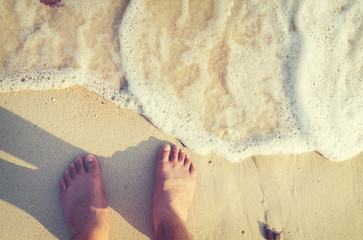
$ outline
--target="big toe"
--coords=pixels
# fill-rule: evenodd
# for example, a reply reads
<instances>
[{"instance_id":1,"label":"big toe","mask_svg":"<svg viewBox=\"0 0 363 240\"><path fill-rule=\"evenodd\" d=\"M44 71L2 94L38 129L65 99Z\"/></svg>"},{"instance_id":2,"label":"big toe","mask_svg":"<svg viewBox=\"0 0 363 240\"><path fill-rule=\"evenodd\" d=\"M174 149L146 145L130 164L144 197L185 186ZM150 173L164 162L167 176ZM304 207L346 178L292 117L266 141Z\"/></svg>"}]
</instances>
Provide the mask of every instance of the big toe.
<instances>
[{"instance_id":1,"label":"big toe","mask_svg":"<svg viewBox=\"0 0 363 240\"><path fill-rule=\"evenodd\" d=\"M167 162L169 161L169 157L171 149L171 148L169 144L165 144L159 148L158 154L158 158L160 162Z\"/></svg>"},{"instance_id":2,"label":"big toe","mask_svg":"<svg viewBox=\"0 0 363 240\"><path fill-rule=\"evenodd\" d=\"M99 163L97 159L92 155L87 155L85 158L86 171L89 172L98 173L100 168L99 165Z\"/></svg>"}]
</instances>

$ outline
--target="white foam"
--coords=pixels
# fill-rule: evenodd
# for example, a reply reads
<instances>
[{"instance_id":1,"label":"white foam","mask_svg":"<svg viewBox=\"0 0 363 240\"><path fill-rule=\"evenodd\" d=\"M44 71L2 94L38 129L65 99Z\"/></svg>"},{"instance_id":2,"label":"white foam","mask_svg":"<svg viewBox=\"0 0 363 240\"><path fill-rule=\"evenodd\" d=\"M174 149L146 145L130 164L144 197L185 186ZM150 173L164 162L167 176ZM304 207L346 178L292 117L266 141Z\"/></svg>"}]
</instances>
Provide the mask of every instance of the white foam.
<instances>
[{"instance_id":1,"label":"white foam","mask_svg":"<svg viewBox=\"0 0 363 240\"><path fill-rule=\"evenodd\" d=\"M309 130L309 137L317 150L330 159L338 161L346 159L355 155L362 151L363 146L360 140L363 133L363 112L361 107L363 103L363 79L362 68L356 66L362 66L363 56L362 21L356 20L362 16L363 6L357 2L340 1L334 6L327 2L321 2L318 9L312 1L306 1L301 7L298 22L304 42L299 63L298 80L298 92L297 99L303 111L301 117Z\"/></svg>"},{"instance_id":2,"label":"white foam","mask_svg":"<svg viewBox=\"0 0 363 240\"><path fill-rule=\"evenodd\" d=\"M239 120L243 115L238 115L233 107L226 105L222 108L224 115L214 116L217 123L211 130L222 131L228 135L227 140L205 129L202 119L207 117L197 109L203 110L206 106L196 105L200 93L182 89L178 92L164 81L164 77L160 71L160 67L165 64L168 48L154 54L160 55L161 61L138 51L140 46L130 40L142 41L141 35L146 32L168 43L173 40L164 33L161 37L155 34L166 29L154 31L140 26L147 21L143 1L133 1L126 12L121 29L122 62L132 91L144 107L145 114L161 129L179 138L188 146L202 153L215 152L233 161L239 160L253 154L265 154L293 152L297 153L316 149L334 161L340 161L352 156L361 151L362 117L355 107L361 104L349 104L341 99L352 93L350 89L337 97L331 107L323 105L321 110L317 105L322 102L318 95L335 93L334 88L327 87L323 80L318 79L320 84L316 89L321 92L311 93L310 75L320 72L322 76L329 76L316 60L321 61L328 59L333 63L339 62L339 53L337 58L326 55L334 45L334 40L320 39L316 36L311 41L305 35L316 31L317 34L325 34L328 30L316 28L316 20L328 25L333 19L321 19L321 15L305 16L302 12L310 13L310 4L319 14L332 3L314 3L306 1L302 4L293 4L287 7L281 2L274 2L274 6L265 6L256 2L246 7L247 13L253 15L248 19L238 20L238 22L251 21L251 24L258 23L258 14L266 9L273 21L266 31L266 41L277 41L284 50L273 55L276 50L267 48L261 50L262 55L257 55L253 45L234 44L234 37L228 37L229 52L226 79L229 94L216 101L223 101L227 98L232 99L233 104L242 104L249 116L259 113L255 108L251 91L263 98L266 90L271 98L280 101L277 115L279 123L273 134L254 135L250 138L239 140L250 129L238 130ZM206 60L210 56L209 52L222 37L221 32L225 31L230 10L223 10L228 2L218 1L217 16L207 28L196 35L194 39L185 42L192 50L192 54L184 54L181 58L182 62L187 64L196 63L200 68L200 79L207 79L211 77L207 70ZM343 36L347 35L345 28L356 34L360 30L345 26L338 26L337 31ZM238 127L220 129L222 125L217 124L227 117L225 124ZM355 17L348 18L356 28L360 27ZM141 73L146 68L152 69L153 73L146 76ZM256 79L273 79L262 86ZM192 101L178 98L177 94L186 94ZM273 66L275 56L281 58L280 65ZM142 57L144 61L136 69L132 62L139 62ZM355 63L345 58L346 65L351 67ZM350 80L354 82L362 79L357 75ZM355 12L363 12L355 6L351 6ZM301 24L302 20L309 26L305 29ZM321 44L314 48L310 41ZM347 71L341 76L348 77L351 71ZM353 97L351 101L360 101L360 97ZM348 130L346 126L353 124L353 130ZM262 67L266 70L260 74L258 70ZM329 134L334 141L326 141ZM335 122L341 122L345 124L331 125ZM333 99L325 98L326 104ZM206 88L196 86L193 90ZM190 117L180 116L181 112ZM199 86L207 83L198 82ZM273 75L262 75L269 72ZM345 119L348 114L351 120ZM356 92L362 92L360 87ZM354 138L348 139L349 134ZM139 26L136 31L134 25ZM204 47L199 44L205 42ZM256 122L251 126L260 124ZM330 34L330 39L335 35ZM334 6L340 6L339 2ZM312 20L310 25L308 19Z\"/></svg>"},{"instance_id":3,"label":"white foam","mask_svg":"<svg viewBox=\"0 0 363 240\"><path fill-rule=\"evenodd\" d=\"M0 49L0 67L0 92L13 91L30 89L37 90L60 88L68 87L76 84L84 87L122 106L128 107L139 112L139 105L132 99L131 95L124 86L124 80L120 67L120 55L117 44L117 39L112 38L114 34L112 26L103 29L102 24L112 21L115 17L110 14L110 9L117 13L114 9L123 4L110 1L86 1L76 2L72 1L64 2L64 6L60 8L51 8L39 2L9 1L2 1L0 8L1 14L4 18L1 23L1 29L7 30L0 39L4 50ZM120 82L124 89L120 91ZM97 31L95 36L91 31ZM99 62L98 58L104 60Z\"/></svg>"},{"instance_id":4,"label":"white foam","mask_svg":"<svg viewBox=\"0 0 363 240\"><path fill-rule=\"evenodd\" d=\"M64 88L77 84L90 90L121 106L127 107L145 115L159 128L179 139L190 148L202 153L214 152L232 161L238 161L254 154L297 153L316 150L333 161L340 161L351 157L363 150L363 73L362 4L358 1L315 1L311 0L286 2L277 0L266 3L256 0L247 1L211 0L173 2L149 2L138 0L130 2L121 20L117 9L127 6L115 1L66 1L61 9L53 9L38 2L10 1L0 2L0 10L5 19L0 24L5 33L0 38L3 46L0 50L0 91ZM115 24L121 21L119 30Z\"/></svg>"}]
</instances>

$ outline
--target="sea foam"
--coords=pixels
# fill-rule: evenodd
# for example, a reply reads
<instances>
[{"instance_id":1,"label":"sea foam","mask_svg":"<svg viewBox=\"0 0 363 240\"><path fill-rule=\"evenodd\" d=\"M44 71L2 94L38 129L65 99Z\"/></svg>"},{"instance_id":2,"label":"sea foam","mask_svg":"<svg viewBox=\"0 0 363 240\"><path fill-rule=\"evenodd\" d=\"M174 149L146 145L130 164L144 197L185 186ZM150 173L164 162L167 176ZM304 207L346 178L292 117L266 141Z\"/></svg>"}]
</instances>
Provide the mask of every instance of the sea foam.
<instances>
[{"instance_id":1,"label":"sea foam","mask_svg":"<svg viewBox=\"0 0 363 240\"><path fill-rule=\"evenodd\" d=\"M2 33L0 37L0 91L63 88L78 84L98 94L121 106L127 107L145 115L160 129L178 138L188 147L200 153L213 152L232 161L238 161L255 154L298 153L315 150L333 161L342 161L360 153L363 148L363 56L362 19L363 7L360 1L270 1L266 3L259 1L204 0L196 1L153 1L149 0L121 1L64 1L60 8L52 8L35 1L15 1L5 0L0 3L0 26Z\"/></svg>"},{"instance_id":2,"label":"sea foam","mask_svg":"<svg viewBox=\"0 0 363 240\"><path fill-rule=\"evenodd\" d=\"M333 161L340 161L353 156L362 150L363 122L362 105L363 101L362 74L362 5L358 2L337 1L329 2L302 1L298 2L271 1L267 4L260 1L213 1L205 0L192 7L190 1L181 1L176 4L145 1L132 1L126 12L120 30L122 64L127 75L130 89L144 107L145 114L161 129L179 138L188 146L202 153L215 152L234 162L254 154L295 153L316 150Z\"/></svg>"}]
</instances>

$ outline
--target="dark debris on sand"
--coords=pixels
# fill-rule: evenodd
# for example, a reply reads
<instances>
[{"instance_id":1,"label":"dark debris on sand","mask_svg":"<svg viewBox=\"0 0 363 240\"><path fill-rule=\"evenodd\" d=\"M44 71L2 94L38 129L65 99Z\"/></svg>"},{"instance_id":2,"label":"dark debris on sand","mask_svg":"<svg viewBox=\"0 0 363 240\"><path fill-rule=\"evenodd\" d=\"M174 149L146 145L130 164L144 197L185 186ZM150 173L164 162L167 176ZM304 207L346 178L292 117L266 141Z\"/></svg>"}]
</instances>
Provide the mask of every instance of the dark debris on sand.
<instances>
[{"instance_id":1,"label":"dark debris on sand","mask_svg":"<svg viewBox=\"0 0 363 240\"><path fill-rule=\"evenodd\" d=\"M59 7L63 6L62 0L40 0L40 2L51 7Z\"/></svg>"},{"instance_id":2,"label":"dark debris on sand","mask_svg":"<svg viewBox=\"0 0 363 240\"><path fill-rule=\"evenodd\" d=\"M282 231L278 231L270 227L269 225L265 225L265 229L266 239L269 240L282 240Z\"/></svg>"}]
</instances>

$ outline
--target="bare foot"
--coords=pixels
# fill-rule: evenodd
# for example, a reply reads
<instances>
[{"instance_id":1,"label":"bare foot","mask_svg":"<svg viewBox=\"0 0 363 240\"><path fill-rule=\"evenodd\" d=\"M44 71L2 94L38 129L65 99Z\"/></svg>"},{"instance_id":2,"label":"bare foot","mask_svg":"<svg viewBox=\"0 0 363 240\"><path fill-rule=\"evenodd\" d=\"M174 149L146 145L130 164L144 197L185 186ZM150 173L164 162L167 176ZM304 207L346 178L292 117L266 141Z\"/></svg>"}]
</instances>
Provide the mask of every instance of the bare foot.
<instances>
[{"instance_id":1,"label":"bare foot","mask_svg":"<svg viewBox=\"0 0 363 240\"><path fill-rule=\"evenodd\" d=\"M61 198L63 209L74 234L72 239L108 239L109 229L109 215L108 206L105 197L98 159L91 155L87 155L84 160L81 158L77 158L74 163L71 163L69 167L65 172L60 184Z\"/></svg>"},{"instance_id":2,"label":"bare foot","mask_svg":"<svg viewBox=\"0 0 363 240\"><path fill-rule=\"evenodd\" d=\"M164 221L174 221L173 218L177 217L179 221L186 222L188 211L192 201L196 184L196 169L194 165L185 153L174 146L172 150L168 144L164 144L159 150L158 155L158 159L155 180L155 184L153 204L153 216L154 230L156 234L159 225Z\"/></svg>"}]
</instances>

